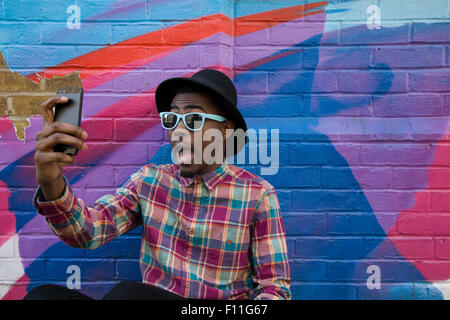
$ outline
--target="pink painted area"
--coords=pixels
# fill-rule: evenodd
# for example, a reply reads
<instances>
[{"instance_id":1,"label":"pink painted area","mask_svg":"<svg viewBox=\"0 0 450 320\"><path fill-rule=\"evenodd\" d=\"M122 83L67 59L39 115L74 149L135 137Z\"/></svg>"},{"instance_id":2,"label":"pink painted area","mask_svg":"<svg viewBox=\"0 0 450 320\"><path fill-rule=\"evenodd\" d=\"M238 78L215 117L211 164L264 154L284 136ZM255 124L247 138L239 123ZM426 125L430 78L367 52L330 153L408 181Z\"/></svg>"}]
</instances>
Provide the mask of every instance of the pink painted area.
<instances>
[{"instance_id":1,"label":"pink painted area","mask_svg":"<svg viewBox=\"0 0 450 320\"><path fill-rule=\"evenodd\" d=\"M0 227L0 247L11 237L15 234L16 230L16 222L15 215L9 211L9 207L8 203L10 194L8 187L4 182L0 180L0 222L1 220Z\"/></svg>"},{"instance_id":2,"label":"pink painted area","mask_svg":"<svg viewBox=\"0 0 450 320\"><path fill-rule=\"evenodd\" d=\"M440 281L450 279L450 262L435 260L434 246L424 247L423 243L427 238L436 237L440 238L439 247L439 252L445 256L445 252L450 252L450 195L448 191L450 188L450 174L448 168L450 164L450 147L445 143L450 137L450 132L447 127L447 132L440 143L437 147L433 164L430 167L428 173L428 187L424 190L415 194L415 203L413 207L401 211L394 226L389 230L388 235L393 244L397 247L398 251L418 269L427 280L432 281ZM416 244L404 245L402 241L404 237L417 240ZM414 259L418 256L425 257L434 260L432 261Z\"/></svg>"},{"instance_id":3,"label":"pink painted area","mask_svg":"<svg viewBox=\"0 0 450 320\"><path fill-rule=\"evenodd\" d=\"M21 300L25 297L28 292L27 291L27 287L30 281L30 280L26 274L24 274L21 278L16 281L10 289L2 298L2 300Z\"/></svg>"},{"instance_id":4,"label":"pink painted area","mask_svg":"<svg viewBox=\"0 0 450 320\"><path fill-rule=\"evenodd\" d=\"M0 131L2 134L3 137L3 132L11 128L12 128L12 123L8 118L7 116L4 116L0 118Z\"/></svg>"}]
</instances>

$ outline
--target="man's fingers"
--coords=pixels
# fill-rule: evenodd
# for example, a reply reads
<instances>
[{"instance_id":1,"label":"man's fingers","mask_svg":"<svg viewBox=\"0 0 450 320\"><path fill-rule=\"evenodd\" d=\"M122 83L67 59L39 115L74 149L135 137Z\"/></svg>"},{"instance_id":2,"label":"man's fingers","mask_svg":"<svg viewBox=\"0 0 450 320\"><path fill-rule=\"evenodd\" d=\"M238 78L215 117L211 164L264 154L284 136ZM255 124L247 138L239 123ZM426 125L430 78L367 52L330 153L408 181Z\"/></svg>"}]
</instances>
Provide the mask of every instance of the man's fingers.
<instances>
[{"instance_id":1,"label":"man's fingers","mask_svg":"<svg viewBox=\"0 0 450 320\"><path fill-rule=\"evenodd\" d=\"M85 131L80 127L70 124L71 123L57 121L50 124L46 126L38 133L39 137L39 140L44 139L56 133L63 133L71 135L76 137L80 139L87 140L88 136L87 132Z\"/></svg>"},{"instance_id":2,"label":"man's fingers","mask_svg":"<svg viewBox=\"0 0 450 320\"><path fill-rule=\"evenodd\" d=\"M67 163L69 164L74 162L75 161L74 157L71 156L61 152L45 152L37 151L35 154L35 162L39 164L43 164L57 162L62 162Z\"/></svg>"},{"instance_id":3,"label":"man's fingers","mask_svg":"<svg viewBox=\"0 0 450 320\"><path fill-rule=\"evenodd\" d=\"M45 151L52 151L57 144L63 144L73 146L78 149L87 150L87 145L83 141L83 140L68 134L57 132L48 137L44 139L39 140L36 144L36 150Z\"/></svg>"},{"instance_id":4,"label":"man's fingers","mask_svg":"<svg viewBox=\"0 0 450 320\"><path fill-rule=\"evenodd\" d=\"M50 98L42 103L41 105L41 109L44 125L45 126L53 122L54 120L54 115L53 108L56 104L60 103L64 103L68 101L68 97L58 96L55 95Z\"/></svg>"}]
</instances>

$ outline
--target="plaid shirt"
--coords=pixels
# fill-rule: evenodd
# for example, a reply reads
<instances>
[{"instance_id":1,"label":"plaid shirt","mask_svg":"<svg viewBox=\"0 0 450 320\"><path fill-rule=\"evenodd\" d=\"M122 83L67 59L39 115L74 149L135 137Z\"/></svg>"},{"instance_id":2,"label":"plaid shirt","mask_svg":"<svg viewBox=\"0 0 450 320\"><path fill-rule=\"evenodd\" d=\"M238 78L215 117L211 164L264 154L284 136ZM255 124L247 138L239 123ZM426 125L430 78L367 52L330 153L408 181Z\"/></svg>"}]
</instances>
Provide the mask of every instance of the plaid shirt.
<instances>
[{"instance_id":1,"label":"plaid shirt","mask_svg":"<svg viewBox=\"0 0 450 320\"><path fill-rule=\"evenodd\" d=\"M83 200L75 196L65 176L66 187L63 196L53 201L45 201L39 185L32 202L38 212L45 217L51 229L65 243L74 247L93 249L138 226L143 224L143 239L140 254L140 266L144 283L154 285L185 297L203 299L291 299L290 284L290 273L284 227L275 190L267 181L245 170L225 162L220 167L201 176L187 177L181 176L177 164L145 164L112 194L104 195L96 201L94 206L88 207Z\"/></svg>"}]
</instances>

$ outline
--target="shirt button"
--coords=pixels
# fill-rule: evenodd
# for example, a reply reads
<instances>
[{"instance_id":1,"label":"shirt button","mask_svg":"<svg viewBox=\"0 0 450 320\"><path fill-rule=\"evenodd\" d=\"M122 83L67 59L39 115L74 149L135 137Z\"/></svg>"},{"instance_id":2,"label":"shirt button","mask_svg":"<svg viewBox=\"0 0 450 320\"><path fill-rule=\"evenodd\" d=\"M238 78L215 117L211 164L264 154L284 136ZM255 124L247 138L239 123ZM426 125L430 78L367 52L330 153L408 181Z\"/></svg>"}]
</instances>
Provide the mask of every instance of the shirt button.
<instances>
[{"instance_id":1,"label":"shirt button","mask_svg":"<svg viewBox=\"0 0 450 320\"><path fill-rule=\"evenodd\" d=\"M200 201L196 201L195 204L197 206L201 205L200 204Z\"/></svg>"},{"instance_id":2,"label":"shirt button","mask_svg":"<svg viewBox=\"0 0 450 320\"><path fill-rule=\"evenodd\" d=\"M190 283L188 281L186 284L186 288L189 288L190 287Z\"/></svg>"},{"instance_id":3,"label":"shirt button","mask_svg":"<svg viewBox=\"0 0 450 320\"><path fill-rule=\"evenodd\" d=\"M227 240L227 244L231 244L233 242L231 240Z\"/></svg>"},{"instance_id":4,"label":"shirt button","mask_svg":"<svg viewBox=\"0 0 450 320\"><path fill-rule=\"evenodd\" d=\"M192 228L189 232L189 234L191 237L194 233L194 231Z\"/></svg>"},{"instance_id":5,"label":"shirt button","mask_svg":"<svg viewBox=\"0 0 450 320\"><path fill-rule=\"evenodd\" d=\"M161 219L159 218L157 218L157 222L160 223L161 223Z\"/></svg>"}]
</instances>

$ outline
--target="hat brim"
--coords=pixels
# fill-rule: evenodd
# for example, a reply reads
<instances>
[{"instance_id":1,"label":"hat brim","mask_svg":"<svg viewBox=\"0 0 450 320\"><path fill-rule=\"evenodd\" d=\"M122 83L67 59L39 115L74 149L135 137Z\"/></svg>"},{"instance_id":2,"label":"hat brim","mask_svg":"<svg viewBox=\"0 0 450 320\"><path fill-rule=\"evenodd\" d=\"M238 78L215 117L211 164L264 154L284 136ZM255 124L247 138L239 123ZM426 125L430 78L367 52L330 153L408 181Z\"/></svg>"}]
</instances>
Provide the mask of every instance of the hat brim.
<instances>
[{"instance_id":1,"label":"hat brim","mask_svg":"<svg viewBox=\"0 0 450 320\"><path fill-rule=\"evenodd\" d=\"M177 77L168 79L160 83L155 92L155 100L158 112L158 113L170 110L170 106L174 96L175 96L177 90L182 87L194 84L214 93L223 99L223 103L221 104L225 109L224 111L228 120L234 121L235 130L242 129L245 134L245 139L244 146L240 146L236 143L239 139L235 138L234 145L234 155L236 155L245 145L248 141L247 130L247 125L242 115L236 106L226 97L222 95L215 85L202 79L196 79L181 77Z\"/></svg>"}]
</instances>

